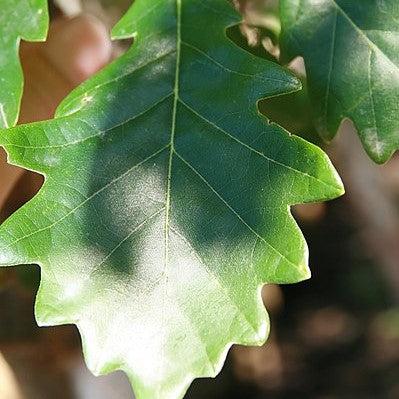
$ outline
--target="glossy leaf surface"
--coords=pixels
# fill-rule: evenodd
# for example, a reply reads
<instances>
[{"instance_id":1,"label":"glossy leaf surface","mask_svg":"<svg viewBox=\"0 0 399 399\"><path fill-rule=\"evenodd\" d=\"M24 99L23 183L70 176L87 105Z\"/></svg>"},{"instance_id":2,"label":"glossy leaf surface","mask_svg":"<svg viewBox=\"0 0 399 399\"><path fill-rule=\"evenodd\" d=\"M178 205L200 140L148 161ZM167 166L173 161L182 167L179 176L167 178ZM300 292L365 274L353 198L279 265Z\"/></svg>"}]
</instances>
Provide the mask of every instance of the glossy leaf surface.
<instances>
[{"instance_id":1,"label":"glossy leaf surface","mask_svg":"<svg viewBox=\"0 0 399 399\"><path fill-rule=\"evenodd\" d=\"M289 211L289 204L333 198L343 193L342 184L326 155L318 148L266 121L257 113L256 100L299 89L297 79L277 65L249 54L226 39L226 28L239 20L237 14L226 0L137 0L114 30L115 38L135 36L135 43L130 51L71 94L60 107L55 120L17 127L0 136L12 163L41 172L47 178L39 194L0 227L0 265L38 263L42 268L42 278L36 305L36 316L40 325L75 323L80 330L88 366L97 375L121 368L128 374L138 399L181 399L193 378L217 375L232 343L251 345L262 344L268 335L269 322L259 293L263 283L293 283L309 277L306 243Z\"/></svg>"},{"instance_id":2,"label":"glossy leaf surface","mask_svg":"<svg viewBox=\"0 0 399 399\"><path fill-rule=\"evenodd\" d=\"M48 24L47 0L0 0L0 128L10 127L15 125L18 119L19 110L23 87L23 76L21 66L19 60L19 47L21 39L29 41L40 41L45 40L47 34Z\"/></svg>"},{"instance_id":3,"label":"glossy leaf surface","mask_svg":"<svg viewBox=\"0 0 399 399\"><path fill-rule=\"evenodd\" d=\"M298 55L304 56L308 77L310 93L317 116L317 123L321 136L328 141L334 137L342 120L348 118L354 122L365 149L371 158L378 163L386 162L395 150L399 147L399 2L395 0L365 0L359 1L337 0L281 0L282 31L281 44L284 62Z\"/></svg>"}]
</instances>

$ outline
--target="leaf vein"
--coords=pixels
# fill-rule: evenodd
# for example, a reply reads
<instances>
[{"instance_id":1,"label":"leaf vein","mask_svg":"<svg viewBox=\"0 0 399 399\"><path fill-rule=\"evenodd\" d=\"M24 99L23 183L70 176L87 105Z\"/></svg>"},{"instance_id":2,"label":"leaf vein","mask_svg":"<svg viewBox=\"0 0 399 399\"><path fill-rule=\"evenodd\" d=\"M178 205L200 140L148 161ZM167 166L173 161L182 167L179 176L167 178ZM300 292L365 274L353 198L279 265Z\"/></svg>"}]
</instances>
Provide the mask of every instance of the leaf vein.
<instances>
[{"instance_id":1,"label":"leaf vein","mask_svg":"<svg viewBox=\"0 0 399 399\"><path fill-rule=\"evenodd\" d=\"M198 112L181 99L179 99L180 103L193 113L199 118L219 131L228 137L246 148L252 152L265 159L270 162L285 168L291 171L315 180L324 185L330 187L336 188L336 187L327 183L320 179L305 172L301 171L267 156L266 155L240 140L205 117Z\"/></svg>"},{"instance_id":2,"label":"leaf vein","mask_svg":"<svg viewBox=\"0 0 399 399\"><path fill-rule=\"evenodd\" d=\"M71 210L65 215L51 224L47 226L32 232L21 237L9 244L8 247L16 244L21 241L26 239L34 235L52 228L73 214L79 209L101 193L123 178L146 162L158 155L171 145L168 144L157 151L148 157L136 164L125 172L112 180L94 193Z\"/></svg>"},{"instance_id":3,"label":"leaf vein","mask_svg":"<svg viewBox=\"0 0 399 399\"><path fill-rule=\"evenodd\" d=\"M176 156L203 181L206 185L223 203L242 223L245 226L258 238L268 246L283 259L288 262L291 266L297 267L294 263L278 250L263 237L243 219L241 215L221 196L218 191L214 189L212 185L198 172L196 168L195 168L183 157L179 153L175 151Z\"/></svg>"}]
</instances>

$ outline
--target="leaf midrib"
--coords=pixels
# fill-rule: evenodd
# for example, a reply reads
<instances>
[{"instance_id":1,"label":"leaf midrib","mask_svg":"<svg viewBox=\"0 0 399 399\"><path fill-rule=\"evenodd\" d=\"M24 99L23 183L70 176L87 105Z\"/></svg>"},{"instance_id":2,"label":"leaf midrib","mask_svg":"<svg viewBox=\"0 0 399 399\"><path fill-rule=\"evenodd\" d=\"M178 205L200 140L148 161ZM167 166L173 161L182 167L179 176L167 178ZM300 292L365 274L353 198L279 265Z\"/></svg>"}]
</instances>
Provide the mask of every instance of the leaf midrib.
<instances>
[{"instance_id":1,"label":"leaf midrib","mask_svg":"<svg viewBox=\"0 0 399 399\"><path fill-rule=\"evenodd\" d=\"M166 302L169 296L168 291L169 287L169 277L168 272L169 262L170 220L171 196L172 172L173 163L174 145L176 129L177 112L179 89L180 68L181 56L181 0L176 0L176 52L175 79L173 93L174 93L172 121L169 155L166 194L164 237L164 269L162 275L164 277L165 281L164 285L165 289L163 296L162 309L162 320L160 324L160 327L162 331L162 343L161 347L162 353L162 359L164 359L166 344L165 345L166 335L165 331L166 321L166 312L164 311L166 307ZM162 372L161 368L166 366L160 362L158 373ZM160 392L161 387L158 386L158 397Z\"/></svg>"},{"instance_id":2,"label":"leaf midrib","mask_svg":"<svg viewBox=\"0 0 399 399\"><path fill-rule=\"evenodd\" d=\"M172 116L172 122L168 165L167 184L166 195L164 236L165 236L164 270L164 274L168 279L167 272L169 260L169 230L170 218L171 196L172 173L173 163L174 146L176 130L177 110L179 95L180 72L181 54L181 0L176 0L176 57L175 74L174 91L173 89L174 96Z\"/></svg>"},{"instance_id":3,"label":"leaf midrib","mask_svg":"<svg viewBox=\"0 0 399 399\"><path fill-rule=\"evenodd\" d=\"M223 203L254 235L266 244L282 258L290 264L294 266L296 265L271 244L247 223L235 209L231 207L228 203L209 183L198 171L175 150L176 123L177 119L177 109L179 103L188 108L192 113L208 123L211 126L216 127L219 131L221 129L186 104L179 96L180 69L181 59L181 48L183 44L186 45L189 43L183 42L181 35L181 0L176 0L176 22L177 26L176 31L176 64L175 68L174 97L172 116L172 120L171 137L169 145L169 154L165 212L164 240L165 238L164 269L163 274L165 278L165 286L166 294L164 298L167 298L168 282L169 252L170 216L173 160L174 154L191 169ZM223 130L222 131L240 144L253 151L265 158L278 164L293 169L286 165L282 164L275 160L271 160L261 153L237 139Z\"/></svg>"}]
</instances>

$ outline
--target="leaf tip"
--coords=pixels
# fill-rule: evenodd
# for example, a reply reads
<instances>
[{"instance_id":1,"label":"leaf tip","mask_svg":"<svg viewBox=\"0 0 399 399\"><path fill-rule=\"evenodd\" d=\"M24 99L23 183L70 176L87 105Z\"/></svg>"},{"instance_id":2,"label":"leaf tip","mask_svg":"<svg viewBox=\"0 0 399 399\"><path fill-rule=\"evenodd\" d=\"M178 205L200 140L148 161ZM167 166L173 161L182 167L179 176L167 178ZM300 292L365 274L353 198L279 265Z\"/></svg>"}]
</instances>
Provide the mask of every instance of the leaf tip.
<instances>
[{"instance_id":1,"label":"leaf tip","mask_svg":"<svg viewBox=\"0 0 399 399\"><path fill-rule=\"evenodd\" d=\"M395 152L397 147L388 145L381 141L377 141L370 144L370 140L371 135L366 135L367 140L364 141L365 150L367 154L372 160L374 162L379 165L382 165L389 161Z\"/></svg>"}]
</instances>

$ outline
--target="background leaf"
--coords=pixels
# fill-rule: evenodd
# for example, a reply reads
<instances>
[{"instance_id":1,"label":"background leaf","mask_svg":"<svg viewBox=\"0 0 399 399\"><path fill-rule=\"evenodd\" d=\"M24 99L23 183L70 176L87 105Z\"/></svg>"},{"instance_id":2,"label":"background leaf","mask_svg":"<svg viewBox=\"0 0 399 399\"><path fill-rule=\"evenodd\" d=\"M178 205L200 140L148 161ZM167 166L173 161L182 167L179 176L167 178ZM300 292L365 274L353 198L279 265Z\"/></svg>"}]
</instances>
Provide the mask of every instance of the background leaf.
<instances>
[{"instance_id":1,"label":"background leaf","mask_svg":"<svg viewBox=\"0 0 399 399\"><path fill-rule=\"evenodd\" d=\"M20 41L22 39L29 41L40 41L45 40L47 34L48 24L48 13L46 0L27 0L23 1L17 0L0 0L0 80L1 84L0 95L0 128L5 127L14 126L18 119L19 109L23 86L23 76L18 54Z\"/></svg>"},{"instance_id":2,"label":"background leaf","mask_svg":"<svg viewBox=\"0 0 399 399\"><path fill-rule=\"evenodd\" d=\"M281 42L283 61L287 62L298 54L304 57L308 78L310 95L317 114L317 123L321 136L326 140L330 140L334 137L343 118L349 118L354 122L366 151L375 162L381 163L387 161L399 145L399 3L395 0L373 0L355 1L333 0L281 0L282 35Z\"/></svg>"},{"instance_id":3,"label":"background leaf","mask_svg":"<svg viewBox=\"0 0 399 399\"><path fill-rule=\"evenodd\" d=\"M41 266L42 278L36 305L36 316L40 325L75 323L80 330L88 366L96 375L122 368L128 374L138 398L181 398L193 378L217 375L232 343L251 345L263 343L270 325L259 294L263 283L291 283L310 277L306 244L289 211L290 204L333 198L343 193L342 184L326 155L317 147L273 124L268 124L254 106L259 98L295 91L301 86L296 78L276 64L256 57L234 45L226 36L226 28L239 21L237 15L226 0L138 0L114 30L115 38L135 36L135 44L129 52L76 90L60 106L56 119L15 128L0 137L13 163L45 174L46 181L39 194L0 227L0 265L37 263Z\"/></svg>"}]
</instances>

